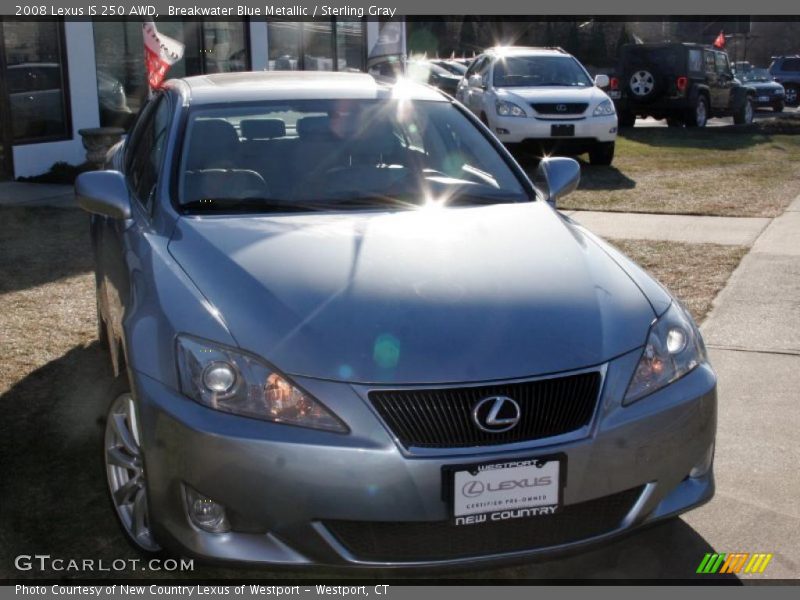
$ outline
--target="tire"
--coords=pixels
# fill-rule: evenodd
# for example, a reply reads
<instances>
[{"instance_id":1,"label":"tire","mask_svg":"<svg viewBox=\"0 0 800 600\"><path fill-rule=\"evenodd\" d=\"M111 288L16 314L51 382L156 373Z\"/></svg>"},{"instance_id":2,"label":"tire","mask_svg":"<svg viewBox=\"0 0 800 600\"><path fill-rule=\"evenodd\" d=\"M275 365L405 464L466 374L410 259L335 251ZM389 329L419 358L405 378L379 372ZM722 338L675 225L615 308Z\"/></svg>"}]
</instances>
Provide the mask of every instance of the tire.
<instances>
[{"instance_id":1,"label":"tire","mask_svg":"<svg viewBox=\"0 0 800 600\"><path fill-rule=\"evenodd\" d=\"M110 501L120 526L129 542L138 550L148 555L159 555L162 551L151 530L148 492L144 466L144 460L139 443L139 434L136 404L130 389L127 373L122 373L115 381L111 394L112 400L107 414L103 444L103 458Z\"/></svg>"},{"instance_id":2,"label":"tire","mask_svg":"<svg viewBox=\"0 0 800 600\"><path fill-rule=\"evenodd\" d=\"M621 111L618 116L618 122L619 126L625 128L634 127L636 119L636 115L629 111Z\"/></svg>"},{"instance_id":3,"label":"tire","mask_svg":"<svg viewBox=\"0 0 800 600\"><path fill-rule=\"evenodd\" d=\"M657 96L660 86L661 75L650 66L646 66L631 70L627 78L626 84L629 92L637 101L644 102L651 101Z\"/></svg>"},{"instance_id":4,"label":"tire","mask_svg":"<svg viewBox=\"0 0 800 600\"><path fill-rule=\"evenodd\" d=\"M789 106L797 106L799 102L798 101L798 92L800 89L797 85L785 85L785 104Z\"/></svg>"},{"instance_id":5,"label":"tire","mask_svg":"<svg viewBox=\"0 0 800 600\"><path fill-rule=\"evenodd\" d=\"M687 127L698 128L706 127L708 116L708 100L706 96L702 94L698 94L693 107L690 110L686 117L685 123Z\"/></svg>"},{"instance_id":6,"label":"tire","mask_svg":"<svg viewBox=\"0 0 800 600\"><path fill-rule=\"evenodd\" d=\"M589 161L592 166L610 166L613 160L615 149L615 142L598 142L589 152Z\"/></svg>"},{"instance_id":7,"label":"tire","mask_svg":"<svg viewBox=\"0 0 800 600\"><path fill-rule=\"evenodd\" d=\"M784 111L785 105L783 101L778 101L772 104L772 110L776 113L780 113Z\"/></svg>"},{"instance_id":8,"label":"tire","mask_svg":"<svg viewBox=\"0 0 800 600\"><path fill-rule=\"evenodd\" d=\"M754 114L754 106L751 98L747 97L741 107L737 109L733 116L734 124L739 125L748 125L753 122Z\"/></svg>"},{"instance_id":9,"label":"tire","mask_svg":"<svg viewBox=\"0 0 800 600\"><path fill-rule=\"evenodd\" d=\"M678 117L674 116L669 116L666 120L668 128L676 128L683 127L684 123L684 120Z\"/></svg>"},{"instance_id":10,"label":"tire","mask_svg":"<svg viewBox=\"0 0 800 600\"><path fill-rule=\"evenodd\" d=\"M99 342L102 348L106 350L110 348L108 332L107 326L102 316L100 308L99 297L96 303L97 307L96 309L97 315L97 334Z\"/></svg>"}]
</instances>

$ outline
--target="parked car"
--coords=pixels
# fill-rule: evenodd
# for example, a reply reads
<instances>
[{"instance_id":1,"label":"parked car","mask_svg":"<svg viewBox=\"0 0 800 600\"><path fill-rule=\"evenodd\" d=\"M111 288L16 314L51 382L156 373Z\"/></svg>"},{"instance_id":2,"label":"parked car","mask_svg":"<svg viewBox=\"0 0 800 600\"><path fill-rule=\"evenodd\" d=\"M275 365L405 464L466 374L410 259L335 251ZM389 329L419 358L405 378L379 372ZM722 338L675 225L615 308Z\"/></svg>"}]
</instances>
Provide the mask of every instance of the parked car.
<instances>
[{"instance_id":1,"label":"parked car","mask_svg":"<svg viewBox=\"0 0 800 600\"><path fill-rule=\"evenodd\" d=\"M734 79L727 53L709 46L687 43L651 43L646 44L626 44L622 48L617 81L612 81L613 95L621 125L627 127L633 125L637 116L666 119L669 126L704 127L710 117L732 116L736 124L752 123L753 115L754 90Z\"/></svg>"},{"instance_id":2,"label":"parked car","mask_svg":"<svg viewBox=\"0 0 800 600\"><path fill-rule=\"evenodd\" d=\"M798 106L800 102L798 99L798 90L800 90L800 56L783 56L773 57L772 61L769 67L769 71L775 81L782 84L785 89L785 103L790 106Z\"/></svg>"},{"instance_id":3,"label":"parked car","mask_svg":"<svg viewBox=\"0 0 800 600\"><path fill-rule=\"evenodd\" d=\"M430 62L446 70L460 78L466 73L468 67L454 59L432 59Z\"/></svg>"},{"instance_id":4,"label":"parked car","mask_svg":"<svg viewBox=\"0 0 800 600\"><path fill-rule=\"evenodd\" d=\"M613 103L601 88L608 85L608 77L600 74L594 81L578 60L561 49L516 47L499 47L488 50L475 59L459 85L456 97L479 117L503 143L513 149L521 147L541 147L562 154L580 154L588 151L591 165L610 165L613 159L617 129L617 118Z\"/></svg>"},{"instance_id":5,"label":"parked car","mask_svg":"<svg viewBox=\"0 0 800 600\"><path fill-rule=\"evenodd\" d=\"M406 75L416 82L429 84L451 95L455 95L459 83L461 79L461 75L453 73L430 61L424 60L409 61L406 66Z\"/></svg>"},{"instance_id":6,"label":"parked car","mask_svg":"<svg viewBox=\"0 0 800 600\"><path fill-rule=\"evenodd\" d=\"M84 173L76 181L77 202L91 213L91 238L96 264L98 322L118 378L109 395L103 454L110 496L121 526L142 551L170 550L218 560L281 565L438 566L512 560L585 547L687 511L712 498L717 384L696 325L683 305L621 253L554 209L556 201L577 187L581 168L572 158L547 158L539 164L535 186L498 140L460 104L435 89L405 81L392 85L352 73L264 72L208 75L169 81L143 109L126 140L110 156L109 170Z\"/></svg>"},{"instance_id":7,"label":"parked car","mask_svg":"<svg viewBox=\"0 0 800 600\"><path fill-rule=\"evenodd\" d=\"M758 108L763 107L772 108L774 112L783 112L785 104L785 91L783 86L775 81L767 69L754 67L743 71L736 70L735 76L745 85L754 90L753 102L754 106Z\"/></svg>"}]
</instances>

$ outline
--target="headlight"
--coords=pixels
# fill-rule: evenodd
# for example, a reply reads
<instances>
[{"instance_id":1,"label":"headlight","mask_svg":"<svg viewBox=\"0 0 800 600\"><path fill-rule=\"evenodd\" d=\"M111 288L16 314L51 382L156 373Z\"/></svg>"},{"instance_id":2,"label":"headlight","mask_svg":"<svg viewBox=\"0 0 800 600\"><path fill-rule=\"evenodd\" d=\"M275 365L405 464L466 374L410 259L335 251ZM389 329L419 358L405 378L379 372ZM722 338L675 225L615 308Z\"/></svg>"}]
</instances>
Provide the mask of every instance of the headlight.
<instances>
[{"instance_id":1,"label":"headlight","mask_svg":"<svg viewBox=\"0 0 800 600\"><path fill-rule=\"evenodd\" d=\"M177 358L181 390L183 394L203 405L213 409L242 416L322 430L345 433L349 430L335 415L308 394L295 386L283 376L255 357L209 342L187 336L177 336Z\"/></svg>"},{"instance_id":2,"label":"headlight","mask_svg":"<svg viewBox=\"0 0 800 600\"><path fill-rule=\"evenodd\" d=\"M607 116L615 114L615 110L613 102L610 100L604 100L595 108L593 112L593 116Z\"/></svg>"},{"instance_id":3,"label":"headlight","mask_svg":"<svg viewBox=\"0 0 800 600\"><path fill-rule=\"evenodd\" d=\"M525 111L518 105L508 101L502 100L496 100L496 110L498 115L506 117L526 117Z\"/></svg>"},{"instance_id":4,"label":"headlight","mask_svg":"<svg viewBox=\"0 0 800 600\"><path fill-rule=\"evenodd\" d=\"M700 334L693 320L681 306L673 302L668 310L651 326L643 353L627 389L623 403L627 405L673 382L688 373L700 364L706 362L706 351Z\"/></svg>"}]
</instances>

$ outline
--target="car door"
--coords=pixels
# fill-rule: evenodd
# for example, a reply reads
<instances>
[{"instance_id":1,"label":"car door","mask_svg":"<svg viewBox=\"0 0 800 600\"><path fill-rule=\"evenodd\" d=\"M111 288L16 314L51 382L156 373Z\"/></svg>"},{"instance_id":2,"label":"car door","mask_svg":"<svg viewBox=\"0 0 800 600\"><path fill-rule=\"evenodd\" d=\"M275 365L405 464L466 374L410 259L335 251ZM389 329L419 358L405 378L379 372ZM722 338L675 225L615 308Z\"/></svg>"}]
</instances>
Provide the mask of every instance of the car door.
<instances>
[{"instance_id":1,"label":"car door","mask_svg":"<svg viewBox=\"0 0 800 600\"><path fill-rule=\"evenodd\" d=\"M114 340L125 341L123 322L130 303L131 287L131 272L143 263L140 246L147 231L151 229L151 218L156 183L161 169L171 113L171 104L165 95L159 95L147 104L136 124L125 149L124 170L128 186L132 217L126 220L98 217L97 254L98 264L97 272L99 291L98 297L111 336ZM120 369L119 355L112 351L115 373Z\"/></svg>"},{"instance_id":2,"label":"car door","mask_svg":"<svg viewBox=\"0 0 800 600\"><path fill-rule=\"evenodd\" d=\"M715 61L716 82L715 93L712 93L712 107L715 112L725 112L730 108L731 94L734 83L734 77L730 67L728 56L725 52L714 51Z\"/></svg>"}]
</instances>

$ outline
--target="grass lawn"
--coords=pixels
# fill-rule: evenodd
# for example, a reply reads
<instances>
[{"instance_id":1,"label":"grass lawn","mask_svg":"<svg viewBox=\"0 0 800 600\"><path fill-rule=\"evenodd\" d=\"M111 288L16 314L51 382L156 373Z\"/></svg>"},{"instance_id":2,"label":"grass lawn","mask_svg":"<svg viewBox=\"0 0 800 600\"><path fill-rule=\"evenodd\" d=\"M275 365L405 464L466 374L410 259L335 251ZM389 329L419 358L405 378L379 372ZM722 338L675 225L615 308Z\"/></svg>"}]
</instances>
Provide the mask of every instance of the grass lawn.
<instances>
[{"instance_id":1,"label":"grass lawn","mask_svg":"<svg viewBox=\"0 0 800 600\"><path fill-rule=\"evenodd\" d=\"M594 167L583 164L580 188L560 202L560 208L570 209L733 216L778 216L800 192L800 135L771 134L755 128L711 127L699 130L658 128L631 128L618 138L614 162L611 167Z\"/></svg>"},{"instance_id":2,"label":"grass lawn","mask_svg":"<svg viewBox=\"0 0 800 600\"><path fill-rule=\"evenodd\" d=\"M687 305L698 323L706 317L717 294L724 286L733 271L749 249L744 246L731 246L712 244L696 244L643 240L612 240L613 244L651 274Z\"/></svg>"},{"instance_id":3,"label":"grass lawn","mask_svg":"<svg viewBox=\"0 0 800 600\"><path fill-rule=\"evenodd\" d=\"M112 560L142 558L126 541L116 523L106 492L101 454L104 423L113 383L108 357L96 339L94 288L86 215L78 210L0 208L0 257L0 349L4 355L0 365L0 465L0 578L81 577L81 572L18 572L12 566L16 554L43 553L58 557ZM691 306L695 314L701 318L746 249L731 247L619 240L616 244L651 271ZM110 577L179 577L271 579L299 576L297 572L274 569L221 568L196 563L194 572L184 573L126 571L112 573ZM317 569L302 572L303 579L364 576L356 573ZM518 570L491 571L472 570L469 577L519 577Z\"/></svg>"}]
</instances>

